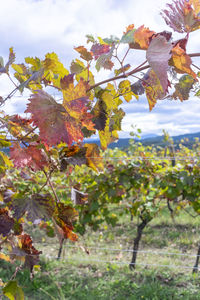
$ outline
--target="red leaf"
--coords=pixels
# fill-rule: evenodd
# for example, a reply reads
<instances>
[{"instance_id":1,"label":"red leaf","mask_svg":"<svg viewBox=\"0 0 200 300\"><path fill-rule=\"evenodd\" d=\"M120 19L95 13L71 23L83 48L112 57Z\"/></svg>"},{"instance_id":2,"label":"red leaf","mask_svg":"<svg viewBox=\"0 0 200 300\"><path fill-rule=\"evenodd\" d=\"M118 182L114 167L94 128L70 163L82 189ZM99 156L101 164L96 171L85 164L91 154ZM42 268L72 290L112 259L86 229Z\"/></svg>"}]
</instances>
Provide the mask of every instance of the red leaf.
<instances>
[{"instance_id":1,"label":"red leaf","mask_svg":"<svg viewBox=\"0 0 200 300\"><path fill-rule=\"evenodd\" d=\"M178 1L173 1L173 4L167 4L168 9L163 10L161 13L167 25L169 25L173 30L181 33L186 32L191 32L200 28L200 18L198 14L199 10L199 5L198 1L194 0L189 1L187 0L176 0ZM194 10L192 6L192 4L194 6Z\"/></svg>"},{"instance_id":2,"label":"red leaf","mask_svg":"<svg viewBox=\"0 0 200 300\"><path fill-rule=\"evenodd\" d=\"M95 57L95 60L97 60L100 55L101 57L101 55L109 52L110 51L110 47L109 45L101 44L95 43L97 44L95 44L91 47L91 51Z\"/></svg>"},{"instance_id":3,"label":"red leaf","mask_svg":"<svg viewBox=\"0 0 200 300\"><path fill-rule=\"evenodd\" d=\"M35 94L33 94L29 100L30 102L26 111L32 114L32 119L34 124L38 126L40 130L40 139L45 143L50 146L55 145L61 142L64 142L70 145L74 142L77 142L82 140L84 136L81 130L82 129L82 125L81 121L78 117L78 109L77 107L77 121L75 117L76 112L71 110L70 103L68 106L68 112L63 105L57 103L50 95L43 91L39 91ZM83 123L88 121L87 116L83 117ZM79 105L81 101L79 98ZM84 112L87 111L85 107Z\"/></svg>"},{"instance_id":4,"label":"red leaf","mask_svg":"<svg viewBox=\"0 0 200 300\"><path fill-rule=\"evenodd\" d=\"M0 207L0 234L7 235L14 226L14 219L12 218L8 215L8 211L5 209L1 209Z\"/></svg>"},{"instance_id":5,"label":"red leaf","mask_svg":"<svg viewBox=\"0 0 200 300\"><path fill-rule=\"evenodd\" d=\"M33 171L41 170L45 167L44 166L48 165L47 157L46 156L42 149L38 149L37 146L33 145L28 146L27 148L23 147L23 148L17 143L13 143L13 145L10 150L10 154L11 158L14 162L14 166L18 168L30 167Z\"/></svg>"},{"instance_id":6,"label":"red leaf","mask_svg":"<svg viewBox=\"0 0 200 300\"><path fill-rule=\"evenodd\" d=\"M168 62L171 56L170 52L172 48L172 44L166 40L165 36L164 36L160 34L153 38L146 53L146 57L152 69L153 69L161 83L164 93L167 92L169 84L167 73L169 66L168 67Z\"/></svg>"}]
</instances>

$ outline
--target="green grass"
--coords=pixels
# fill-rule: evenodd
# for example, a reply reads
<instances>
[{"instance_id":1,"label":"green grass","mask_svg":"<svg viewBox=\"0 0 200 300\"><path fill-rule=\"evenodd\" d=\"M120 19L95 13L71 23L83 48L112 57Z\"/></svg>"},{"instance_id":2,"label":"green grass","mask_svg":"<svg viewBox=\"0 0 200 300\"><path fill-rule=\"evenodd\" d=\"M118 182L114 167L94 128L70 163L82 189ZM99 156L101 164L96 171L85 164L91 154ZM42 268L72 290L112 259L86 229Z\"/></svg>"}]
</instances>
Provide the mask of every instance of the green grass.
<instances>
[{"instance_id":1,"label":"green grass","mask_svg":"<svg viewBox=\"0 0 200 300\"><path fill-rule=\"evenodd\" d=\"M75 244L66 241L61 261L55 261L58 251L58 244L56 239L46 238L44 234L36 228L28 228L33 237L36 248L43 251L41 266L41 272L36 273L34 278L31 281L28 270L23 270L18 273L16 278L23 289L28 300L51 299L55 300L72 299L84 300L113 299L121 300L128 299L162 300L173 299L192 299L190 300L200 299L200 275L196 274L192 276L192 269L183 268L186 266L193 268L195 257L174 255L164 255L163 252L167 252L180 253L192 255L196 254L199 241L200 218L193 218L187 214L181 213L173 222L167 210L162 215L151 222L144 231L140 246L140 250L147 251L147 253L138 253L138 264L135 271L129 271L128 264L131 259L131 252L121 251L111 251L111 249L132 249L133 240L135 236L137 220L130 222L130 216L121 218L119 223L114 228L104 225L98 232L93 232L88 229L87 234L81 238L79 242ZM0 262L0 276L3 281L9 280L14 272L15 267L4 262ZM81 246L85 246L89 251L89 256L84 250ZM114 263L107 263L112 260Z\"/></svg>"}]
</instances>

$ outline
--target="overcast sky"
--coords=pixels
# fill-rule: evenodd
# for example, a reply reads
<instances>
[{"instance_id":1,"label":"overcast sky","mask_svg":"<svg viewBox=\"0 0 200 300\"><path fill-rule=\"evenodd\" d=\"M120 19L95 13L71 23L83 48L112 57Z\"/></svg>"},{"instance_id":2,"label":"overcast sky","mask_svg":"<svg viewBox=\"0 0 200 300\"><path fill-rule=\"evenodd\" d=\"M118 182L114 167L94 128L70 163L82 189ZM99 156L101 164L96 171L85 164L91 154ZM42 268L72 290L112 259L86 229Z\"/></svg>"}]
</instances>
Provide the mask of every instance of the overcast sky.
<instances>
[{"instance_id":1,"label":"overcast sky","mask_svg":"<svg viewBox=\"0 0 200 300\"><path fill-rule=\"evenodd\" d=\"M56 52L64 64L68 68L72 59L78 57L77 53L73 50L74 46L86 45L85 34L92 34L96 36L107 37L111 35L121 37L127 26L134 23L136 28L143 24L153 30L157 32L164 30L171 30L166 25L159 13L168 1L164 0L55 0L8 0L1 1L0 16L0 34L1 38L0 55L6 59L8 54L9 47L13 46L16 53L18 64L25 56L37 56L42 59L47 52ZM160 101L151 113L149 112L146 97L141 97L139 101L133 100L129 103L123 106L127 114L123 121L123 128L124 132L120 135L125 137L131 129L131 123L142 129L143 134L151 133L162 134L162 129L166 130L172 135L194 132L200 131L200 98L193 98L183 103L179 101ZM7 104L4 108L8 113L19 113L23 111L25 107L25 102L24 98L16 97ZM188 53L195 52L200 52L199 41L200 30L191 34L191 39L189 42ZM132 57L127 57L135 67L143 61L144 53L141 51L132 51ZM0 96L4 96L13 88L9 86L3 74L0 79ZM110 72L103 72L98 75L99 80L107 76L111 76ZM200 59L195 58L195 64L200 65Z\"/></svg>"}]
</instances>

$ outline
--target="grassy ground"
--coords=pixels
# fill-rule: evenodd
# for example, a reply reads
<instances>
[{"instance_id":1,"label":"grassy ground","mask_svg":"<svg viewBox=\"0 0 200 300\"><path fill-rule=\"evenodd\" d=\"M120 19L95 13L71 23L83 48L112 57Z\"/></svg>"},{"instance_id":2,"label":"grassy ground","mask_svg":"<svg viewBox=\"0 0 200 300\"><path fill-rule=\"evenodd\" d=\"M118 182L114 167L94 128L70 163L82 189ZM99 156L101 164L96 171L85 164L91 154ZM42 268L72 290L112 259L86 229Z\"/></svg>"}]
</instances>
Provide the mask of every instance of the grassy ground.
<instances>
[{"instance_id":1,"label":"grassy ground","mask_svg":"<svg viewBox=\"0 0 200 300\"><path fill-rule=\"evenodd\" d=\"M128 267L131 257L132 244L136 231L137 219L130 223L130 216L122 219L118 225L114 228L103 226L100 232L88 232L76 245L69 242L66 243L60 262L55 260L58 252L58 242L54 239L48 239L35 229L31 232L37 242L35 247L43 251L43 255L41 265L42 272L38 272L31 281L29 277L28 271L24 270L17 274L17 279L19 283L23 288L27 299L34 300L45 299L76 299L80 300L115 299L121 300L126 299L148 299L152 300L179 299L200 299L200 275L196 274L192 275L192 268L194 264L198 245L200 241L199 233L200 225L200 218L193 218L189 215L185 213L175 218L175 222L171 219L167 210L161 216L150 223L144 231L140 247L140 250L145 251L138 254L138 264L135 271L130 271ZM9 279L14 272L13 266L7 265L7 263L0 263L0 277L4 280Z\"/></svg>"}]
</instances>

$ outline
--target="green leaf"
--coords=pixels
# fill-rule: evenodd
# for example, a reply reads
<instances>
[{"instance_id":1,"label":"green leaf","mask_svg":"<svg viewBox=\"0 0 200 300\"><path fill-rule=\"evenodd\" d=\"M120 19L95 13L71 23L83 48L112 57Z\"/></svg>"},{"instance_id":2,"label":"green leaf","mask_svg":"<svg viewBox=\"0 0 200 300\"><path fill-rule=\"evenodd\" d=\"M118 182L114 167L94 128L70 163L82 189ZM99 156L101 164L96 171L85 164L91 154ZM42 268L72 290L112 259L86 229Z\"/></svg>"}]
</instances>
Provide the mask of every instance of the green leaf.
<instances>
[{"instance_id":1,"label":"green leaf","mask_svg":"<svg viewBox=\"0 0 200 300\"><path fill-rule=\"evenodd\" d=\"M120 43L129 43L127 44L132 43L134 42L134 33L136 30L137 29L134 29L130 30L122 36Z\"/></svg>"},{"instance_id":2,"label":"green leaf","mask_svg":"<svg viewBox=\"0 0 200 300\"><path fill-rule=\"evenodd\" d=\"M24 300L24 294L22 288L18 286L18 285L17 281L9 281L3 289L3 291L4 295L10 299L11 300Z\"/></svg>"}]
</instances>

